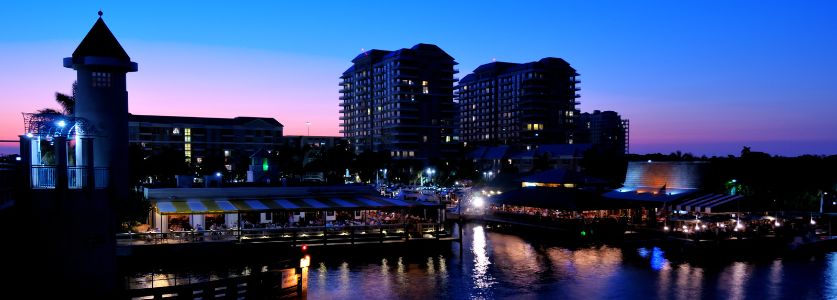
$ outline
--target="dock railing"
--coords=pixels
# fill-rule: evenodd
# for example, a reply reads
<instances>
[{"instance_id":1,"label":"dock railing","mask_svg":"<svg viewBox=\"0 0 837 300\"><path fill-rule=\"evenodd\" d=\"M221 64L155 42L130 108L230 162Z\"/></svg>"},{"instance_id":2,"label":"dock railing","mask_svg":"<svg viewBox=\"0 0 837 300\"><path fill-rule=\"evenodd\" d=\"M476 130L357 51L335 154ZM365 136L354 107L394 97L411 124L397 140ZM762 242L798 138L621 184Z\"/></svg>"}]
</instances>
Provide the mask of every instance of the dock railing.
<instances>
[{"instance_id":1,"label":"dock railing","mask_svg":"<svg viewBox=\"0 0 837 300\"><path fill-rule=\"evenodd\" d=\"M199 230L160 232L138 232L120 233L116 235L117 245L126 245L175 244L184 243L211 242L230 242L241 243L270 242L285 243L295 246L304 244L313 245L372 243L381 243L395 241L404 241L416 239L435 239L451 237L451 232L443 224L431 223L421 223L413 224L406 223L402 224L370 225L327 227L248 228L244 229L239 228L216 230Z\"/></svg>"}]
</instances>

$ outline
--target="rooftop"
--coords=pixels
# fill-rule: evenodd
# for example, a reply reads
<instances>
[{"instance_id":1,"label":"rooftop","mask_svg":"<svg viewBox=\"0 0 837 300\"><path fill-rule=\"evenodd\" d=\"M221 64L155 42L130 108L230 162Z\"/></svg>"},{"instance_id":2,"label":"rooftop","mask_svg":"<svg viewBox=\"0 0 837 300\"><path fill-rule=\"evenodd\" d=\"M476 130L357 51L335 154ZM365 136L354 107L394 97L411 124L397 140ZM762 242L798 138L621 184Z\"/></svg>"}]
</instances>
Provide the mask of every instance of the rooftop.
<instances>
[{"instance_id":1,"label":"rooftop","mask_svg":"<svg viewBox=\"0 0 837 300\"><path fill-rule=\"evenodd\" d=\"M98 16L100 16L88 33L73 53L72 58L74 63L81 63L81 59L86 56L114 58L126 62L130 62L130 57L126 52L110 30L101 17L101 11Z\"/></svg>"}]
</instances>

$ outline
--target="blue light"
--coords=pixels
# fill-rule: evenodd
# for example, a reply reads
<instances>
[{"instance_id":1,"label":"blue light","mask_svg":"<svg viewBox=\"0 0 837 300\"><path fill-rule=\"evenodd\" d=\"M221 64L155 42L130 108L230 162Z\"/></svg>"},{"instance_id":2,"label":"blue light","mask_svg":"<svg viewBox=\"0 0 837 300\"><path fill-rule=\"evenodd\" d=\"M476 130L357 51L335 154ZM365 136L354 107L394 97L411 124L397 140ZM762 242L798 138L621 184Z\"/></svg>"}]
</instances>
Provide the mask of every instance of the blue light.
<instances>
[{"instance_id":1,"label":"blue light","mask_svg":"<svg viewBox=\"0 0 837 300\"><path fill-rule=\"evenodd\" d=\"M222 175L222 173L220 172L216 172L216 177L221 177Z\"/></svg>"},{"instance_id":2,"label":"blue light","mask_svg":"<svg viewBox=\"0 0 837 300\"><path fill-rule=\"evenodd\" d=\"M62 128L66 126L66 122L64 120L60 120L57 122L57 126L62 127Z\"/></svg>"},{"instance_id":3,"label":"blue light","mask_svg":"<svg viewBox=\"0 0 837 300\"><path fill-rule=\"evenodd\" d=\"M28 138L32 138L34 135L31 133L26 133L26 137Z\"/></svg>"},{"instance_id":4,"label":"blue light","mask_svg":"<svg viewBox=\"0 0 837 300\"><path fill-rule=\"evenodd\" d=\"M658 271L664 268L668 263L667 259L665 259L664 255L664 251L657 247L654 247L651 252L651 257L650 261L651 267L653 270Z\"/></svg>"}]
</instances>

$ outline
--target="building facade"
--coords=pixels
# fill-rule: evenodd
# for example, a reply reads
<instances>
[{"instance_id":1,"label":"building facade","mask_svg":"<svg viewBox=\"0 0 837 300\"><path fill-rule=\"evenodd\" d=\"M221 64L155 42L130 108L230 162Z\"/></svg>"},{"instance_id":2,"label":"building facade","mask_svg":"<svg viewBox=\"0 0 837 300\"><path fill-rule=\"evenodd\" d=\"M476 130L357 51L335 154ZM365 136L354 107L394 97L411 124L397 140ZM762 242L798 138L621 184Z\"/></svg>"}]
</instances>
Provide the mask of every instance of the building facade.
<instances>
[{"instance_id":1,"label":"building facade","mask_svg":"<svg viewBox=\"0 0 837 300\"><path fill-rule=\"evenodd\" d=\"M578 127L576 133L576 141L602 146L625 153L629 153L629 120L622 118L617 112L611 111L603 111L596 110L592 113L583 113L579 115L578 122Z\"/></svg>"},{"instance_id":2,"label":"building facade","mask_svg":"<svg viewBox=\"0 0 837 300\"><path fill-rule=\"evenodd\" d=\"M574 120L578 112L575 106L579 104L577 72L564 59L548 57L538 61L521 64L517 63L494 62L480 66L471 73L462 78L457 87L458 117L459 134L462 141L469 144L482 145L523 145L546 144L573 144Z\"/></svg>"},{"instance_id":3,"label":"building facade","mask_svg":"<svg viewBox=\"0 0 837 300\"><path fill-rule=\"evenodd\" d=\"M283 144L283 124L272 118L243 117L229 118L214 118L171 116L139 115L130 115L128 124L129 130L129 142L140 147L145 151L153 153L159 153L164 150L172 150L183 153L183 157L190 166L199 167L208 159L217 160L223 159L224 167L230 172L233 167L231 157L248 157L261 149L275 149Z\"/></svg>"},{"instance_id":4,"label":"building facade","mask_svg":"<svg viewBox=\"0 0 837 300\"><path fill-rule=\"evenodd\" d=\"M454 123L455 108L453 100L454 74L458 72L454 67L456 63L453 58L437 46L429 44L418 44L410 48L393 51L375 50L366 51L352 60L353 65L341 75L340 106L341 132L356 152L372 151L388 153L394 160L426 160L430 158L451 155L455 150Z\"/></svg>"}]
</instances>

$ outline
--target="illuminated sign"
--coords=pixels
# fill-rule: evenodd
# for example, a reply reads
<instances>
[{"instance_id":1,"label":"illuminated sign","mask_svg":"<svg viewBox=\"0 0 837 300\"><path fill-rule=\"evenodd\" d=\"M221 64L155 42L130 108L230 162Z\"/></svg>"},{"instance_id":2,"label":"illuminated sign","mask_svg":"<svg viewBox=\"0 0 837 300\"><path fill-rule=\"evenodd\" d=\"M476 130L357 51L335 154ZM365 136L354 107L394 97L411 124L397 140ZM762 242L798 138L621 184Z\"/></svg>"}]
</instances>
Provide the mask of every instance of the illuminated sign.
<instances>
[{"instance_id":1,"label":"illuminated sign","mask_svg":"<svg viewBox=\"0 0 837 300\"><path fill-rule=\"evenodd\" d=\"M296 275L296 269L293 268L289 269L283 269L281 272L281 285L282 289L289 288L296 286L298 282L298 278Z\"/></svg>"}]
</instances>

